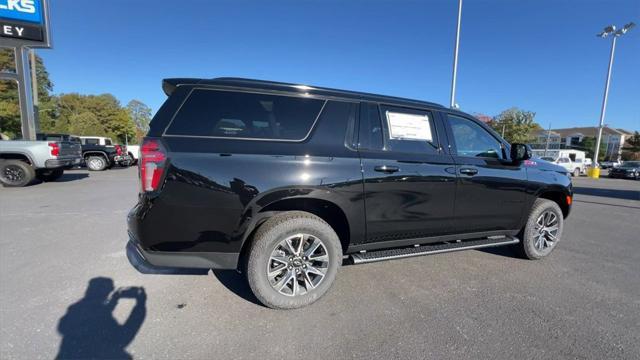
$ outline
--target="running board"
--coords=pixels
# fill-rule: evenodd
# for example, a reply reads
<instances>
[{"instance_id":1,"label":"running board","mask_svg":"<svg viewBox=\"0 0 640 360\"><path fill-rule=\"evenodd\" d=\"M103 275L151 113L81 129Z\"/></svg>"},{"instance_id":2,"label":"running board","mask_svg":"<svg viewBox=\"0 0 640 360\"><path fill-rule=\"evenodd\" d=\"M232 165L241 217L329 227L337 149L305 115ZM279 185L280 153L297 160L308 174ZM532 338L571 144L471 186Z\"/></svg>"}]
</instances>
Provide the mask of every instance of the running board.
<instances>
[{"instance_id":1,"label":"running board","mask_svg":"<svg viewBox=\"0 0 640 360\"><path fill-rule=\"evenodd\" d=\"M362 252L350 255L354 264L367 263L401 258L436 254L457 251L515 244L521 241L515 237L506 236L504 237L492 237L481 239L461 241L460 240L441 243L417 245L407 248L402 248Z\"/></svg>"}]
</instances>

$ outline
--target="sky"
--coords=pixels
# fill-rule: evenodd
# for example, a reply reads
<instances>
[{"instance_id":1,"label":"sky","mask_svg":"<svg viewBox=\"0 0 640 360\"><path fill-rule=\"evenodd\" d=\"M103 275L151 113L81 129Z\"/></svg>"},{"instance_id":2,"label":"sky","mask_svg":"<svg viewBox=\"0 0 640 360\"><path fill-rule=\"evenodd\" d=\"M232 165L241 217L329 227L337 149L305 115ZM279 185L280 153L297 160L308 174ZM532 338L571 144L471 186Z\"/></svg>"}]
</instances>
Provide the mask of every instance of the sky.
<instances>
[{"instance_id":1,"label":"sky","mask_svg":"<svg viewBox=\"0 0 640 360\"><path fill-rule=\"evenodd\" d=\"M425 100L447 105L449 101L457 9L457 1L347 0L297 0L293 1L197 0L51 0L53 49L39 50L53 81L55 93L113 94L124 104L133 99L141 100L156 111L166 98L161 89L161 79L173 77L212 78L226 76L262 79L369 92ZM640 0L464 0L461 33L456 101L464 112L494 115L513 106L536 112L536 121L544 127L594 126L598 124L611 41L594 36L609 24L640 23ZM618 39L605 124L614 127L640 131L640 26Z\"/></svg>"}]
</instances>

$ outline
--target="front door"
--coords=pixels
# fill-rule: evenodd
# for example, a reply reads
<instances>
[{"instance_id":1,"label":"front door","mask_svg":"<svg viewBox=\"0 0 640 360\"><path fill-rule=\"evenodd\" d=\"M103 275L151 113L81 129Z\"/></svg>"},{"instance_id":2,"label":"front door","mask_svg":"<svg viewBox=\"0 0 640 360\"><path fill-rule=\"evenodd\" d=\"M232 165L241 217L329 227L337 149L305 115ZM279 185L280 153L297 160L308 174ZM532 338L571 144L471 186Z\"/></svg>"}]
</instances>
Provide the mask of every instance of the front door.
<instances>
[{"instance_id":1,"label":"front door","mask_svg":"<svg viewBox=\"0 0 640 360\"><path fill-rule=\"evenodd\" d=\"M452 225L456 175L452 157L444 152L441 146L444 135L442 124L436 122L430 110L392 107L369 103L364 103L362 107L359 129L358 146L363 169L367 236L365 241L369 243L396 242L388 245L401 245L410 240L446 234L451 231Z\"/></svg>"},{"instance_id":2,"label":"front door","mask_svg":"<svg viewBox=\"0 0 640 360\"><path fill-rule=\"evenodd\" d=\"M515 230L519 227L524 208L527 175L523 164L513 164L508 158L507 146L484 125L475 120L452 114L445 114L445 120L451 145L450 151L454 157L458 178L458 182L455 199L455 227L458 233L466 233L492 231Z\"/></svg>"}]
</instances>

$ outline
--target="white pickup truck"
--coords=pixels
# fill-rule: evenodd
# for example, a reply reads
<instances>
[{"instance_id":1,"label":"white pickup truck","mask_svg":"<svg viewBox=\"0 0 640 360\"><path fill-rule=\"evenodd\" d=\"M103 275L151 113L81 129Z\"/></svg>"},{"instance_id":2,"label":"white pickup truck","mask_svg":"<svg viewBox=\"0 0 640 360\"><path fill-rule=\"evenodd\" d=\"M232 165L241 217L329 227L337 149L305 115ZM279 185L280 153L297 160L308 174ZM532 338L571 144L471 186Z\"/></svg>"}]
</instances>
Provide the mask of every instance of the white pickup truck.
<instances>
[{"instance_id":1,"label":"white pickup truck","mask_svg":"<svg viewBox=\"0 0 640 360\"><path fill-rule=\"evenodd\" d=\"M13 140L0 140L0 183L6 187L20 187L28 185L36 179L43 181L54 181L63 175L64 169L79 165L82 161L81 143L70 138L57 141L35 141Z\"/></svg>"}]
</instances>

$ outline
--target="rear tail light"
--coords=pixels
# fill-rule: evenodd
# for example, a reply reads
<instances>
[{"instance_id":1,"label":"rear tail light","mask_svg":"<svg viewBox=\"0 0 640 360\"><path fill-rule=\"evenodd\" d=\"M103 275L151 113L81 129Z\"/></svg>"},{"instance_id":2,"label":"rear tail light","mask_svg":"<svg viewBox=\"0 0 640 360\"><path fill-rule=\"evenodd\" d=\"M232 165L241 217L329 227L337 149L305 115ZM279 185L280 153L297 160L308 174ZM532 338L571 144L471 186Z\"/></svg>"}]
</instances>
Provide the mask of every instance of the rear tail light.
<instances>
[{"instance_id":1,"label":"rear tail light","mask_svg":"<svg viewBox=\"0 0 640 360\"><path fill-rule=\"evenodd\" d=\"M51 149L50 150L50 154L53 156L59 156L60 150L59 144L55 142L49 142L48 145Z\"/></svg>"},{"instance_id":2,"label":"rear tail light","mask_svg":"<svg viewBox=\"0 0 640 360\"><path fill-rule=\"evenodd\" d=\"M142 191L154 191L158 190L161 180L165 170L166 154L159 140L153 139L145 139L140 148L140 178Z\"/></svg>"},{"instance_id":3,"label":"rear tail light","mask_svg":"<svg viewBox=\"0 0 640 360\"><path fill-rule=\"evenodd\" d=\"M120 145L115 145L115 147L117 155L122 155L122 149Z\"/></svg>"}]
</instances>

